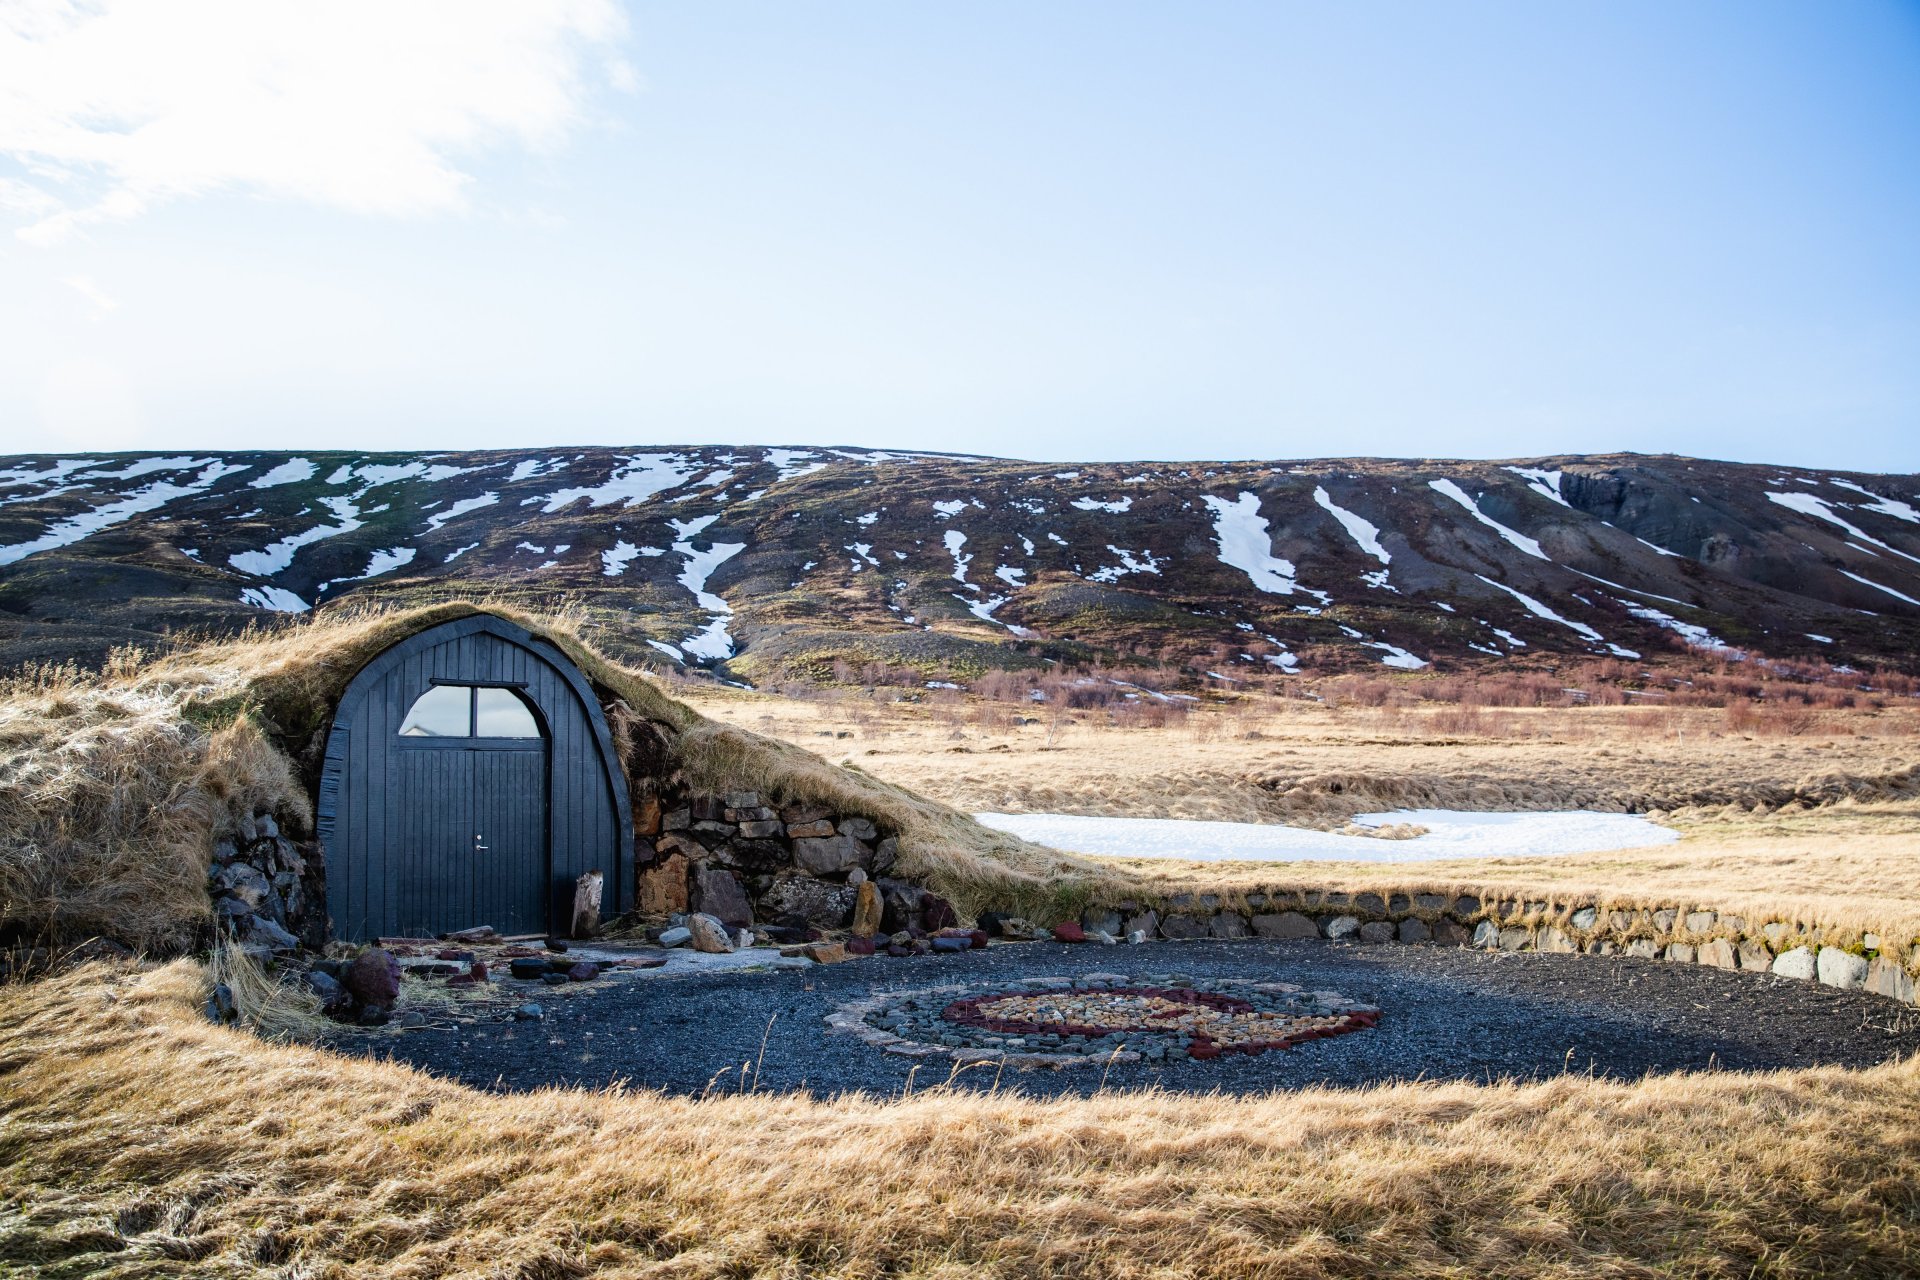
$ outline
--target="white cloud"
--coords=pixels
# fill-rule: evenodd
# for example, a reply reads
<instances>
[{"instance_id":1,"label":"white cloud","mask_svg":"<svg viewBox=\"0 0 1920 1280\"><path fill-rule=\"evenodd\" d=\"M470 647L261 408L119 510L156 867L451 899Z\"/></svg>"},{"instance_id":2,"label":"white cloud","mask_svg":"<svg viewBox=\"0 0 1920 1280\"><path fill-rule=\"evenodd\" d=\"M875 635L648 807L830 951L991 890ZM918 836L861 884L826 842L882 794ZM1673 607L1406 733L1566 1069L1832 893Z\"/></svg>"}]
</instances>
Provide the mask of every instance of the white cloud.
<instances>
[{"instance_id":1,"label":"white cloud","mask_svg":"<svg viewBox=\"0 0 1920 1280\"><path fill-rule=\"evenodd\" d=\"M0 179L0 211L34 219L18 232L31 242L55 243L80 225L129 218L167 200L222 191L310 202L363 213L409 215L460 210L471 175L461 166L490 145L552 146L581 122L596 87L629 88L637 78L615 51L627 28L614 0L178 0L162 5L139 0L11 0L0 8L0 149L23 173Z\"/></svg>"}]
</instances>

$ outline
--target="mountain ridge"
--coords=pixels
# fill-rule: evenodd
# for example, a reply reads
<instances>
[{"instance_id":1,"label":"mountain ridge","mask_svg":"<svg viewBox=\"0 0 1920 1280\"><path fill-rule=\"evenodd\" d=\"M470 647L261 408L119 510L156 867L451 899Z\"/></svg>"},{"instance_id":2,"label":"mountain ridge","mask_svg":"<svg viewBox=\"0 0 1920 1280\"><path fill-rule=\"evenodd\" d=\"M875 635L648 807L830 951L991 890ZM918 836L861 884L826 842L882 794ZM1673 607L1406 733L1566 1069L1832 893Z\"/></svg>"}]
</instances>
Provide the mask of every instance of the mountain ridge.
<instances>
[{"instance_id":1,"label":"mountain ridge","mask_svg":"<svg viewBox=\"0 0 1920 1280\"><path fill-rule=\"evenodd\" d=\"M115 644L161 645L171 630L227 631L337 601L491 594L535 602L575 601L615 652L738 681L825 680L846 664L910 669L932 679L1066 663L1148 661L1203 680L1247 674L1470 671L1574 657L1643 662L1753 656L1846 668L1920 669L1920 477L1626 453L1491 460L1334 458L1200 462L1054 463L840 446L655 446L470 451L271 451L18 455L0 458L0 663L100 657Z\"/></svg>"}]
</instances>

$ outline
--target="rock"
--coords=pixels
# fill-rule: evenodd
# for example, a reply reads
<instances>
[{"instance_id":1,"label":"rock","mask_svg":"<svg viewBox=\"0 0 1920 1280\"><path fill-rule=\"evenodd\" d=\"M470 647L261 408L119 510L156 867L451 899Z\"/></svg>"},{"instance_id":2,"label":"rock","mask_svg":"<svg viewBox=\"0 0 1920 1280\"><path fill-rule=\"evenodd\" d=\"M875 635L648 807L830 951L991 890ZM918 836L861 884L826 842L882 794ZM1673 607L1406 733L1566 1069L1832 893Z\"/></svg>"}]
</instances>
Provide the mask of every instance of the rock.
<instances>
[{"instance_id":1,"label":"rock","mask_svg":"<svg viewBox=\"0 0 1920 1280\"><path fill-rule=\"evenodd\" d=\"M898 881L877 880L882 897L883 909L881 931L889 935L920 926L922 892L918 887Z\"/></svg>"},{"instance_id":2,"label":"rock","mask_svg":"<svg viewBox=\"0 0 1920 1280\"><path fill-rule=\"evenodd\" d=\"M1869 967L1865 982L1865 989L1873 993L1910 1004L1915 1003L1915 985L1912 979L1898 963L1887 956L1883 955L1874 960Z\"/></svg>"},{"instance_id":3,"label":"rock","mask_svg":"<svg viewBox=\"0 0 1920 1280\"><path fill-rule=\"evenodd\" d=\"M1478 913L1481 908L1481 901L1475 896L1461 896L1454 899L1453 910L1456 915L1463 917L1470 917Z\"/></svg>"},{"instance_id":4,"label":"rock","mask_svg":"<svg viewBox=\"0 0 1920 1280\"><path fill-rule=\"evenodd\" d=\"M1864 987L1870 964L1865 958L1838 947L1822 947L1818 954L1816 964L1817 978L1823 984L1843 990L1857 990Z\"/></svg>"},{"instance_id":5,"label":"rock","mask_svg":"<svg viewBox=\"0 0 1920 1280\"><path fill-rule=\"evenodd\" d=\"M1360 930L1360 922L1356 917L1349 915L1339 915L1326 920L1322 926L1322 931L1329 940L1342 940L1356 936Z\"/></svg>"},{"instance_id":6,"label":"rock","mask_svg":"<svg viewBox=\"0 0 1920 1280\"><path fill-rule=\"evenodd\" d=\"M685 912L689 906L689 862L683 854L675 853L637 876L635 907L637 913L644 916L663 916Z\"/></svg>"},{"instance_id":7,"label":"rock","mask_svg":"<svg viewBox=\"0 0 1920 1280\"><path fill-rule=\"evenodd\" d=\"M1403 943L1421 943L1429 941L1433 935L1426 923L1417 918L1410 917L1400 921L1398 927L1398 938Z\"/></svg>"},{"instance_id":8,"label":"rock","mask_svg":"<svg viewBox=\"0 0 1920 1280\"><path fill-rule=\"evenodd\" d=\"M1132 945L1140 945L1148 943L1151 940L1148 934L1143 930L1135 930L1127 934L1127 942Z\"/></svg>"},{"instance_id":9,"label":"rock","mask_svg":"<svg viewBox=\"0 0 1920 1280\"><path fill-rule=\"evenodd\" d=\"M682 946L691 940L691 930L683 926L676 926L662 932L657 940L662 947L671 948Z\"/></svg>"},{"instance_id":10,"label":"rock","mask_svg":"<svg viewBox=\"0 0 1920 1280\"><path fill-rule=\"evenodd\" d=\"M1390 914L1398 915L1407 912L1412 906L1412 899L1404 893L1396 893L1389 896L1387 903L1387 909Z\"/></svg>"},{"instance_id":11,"label":"rock","mask_svg":"<svg viewBox=\"0 0 1920 1280\"><path fill-rule=\"evenodd\" d=\"M209 1021L219 1024L231 1023L237 1019L237 1009L229 987L223 983L214 985L205 1006L205 1015Z\"/></svg>"},{"instance_id":12,"label":"rock","mask_svg":"<svg viewBox=\"0 0 1920 1280\"><path fill-rule=\"evenodd\" d=\"M513 978L521 980L538 980L548 972L548 963L543 957L516 957L509 960L509 973Z\"/></svg>"},{"instance_id":13,"label":"rock","mask_svg":"<svg viewBox=\"0 0 1920 1280\"><path fill-rule=\"evenodd\" d=\"M1063 922L1052 927L1051 933L1055 940L1064 943L1083 943L1087 941L1087 935L1085 931L1077 922Z\"/></svg>"},{"instance_id":14,"label":"rock","mask_svg":"<svg viewBox=\"0 0 1920 1280\"><path fill-rule=\"evenodd\" d=\"M737 877L729 871L704 867L696 870L693 879L693 907L696 912L714 917L731 926L750 924L753 918L753 909Z\"/></svg>"},{"instance_id":15,"label":"rock","mask_svg":"<svg viewBox=\"0 0 1920 1280\"><path fill-rule=\"evenodd\" d=\"M760 897L762 913L784 920L788 916L799 917L808 925L826 929L839 929L846 925L854 912L861 887L824 881L804 876L792 876L776 880Z\"/></svg>"},{"instance_id":16,"label":"rock","mask_svg":"<svg viewBox=\"0 0 1920 1280\"><path fill-rule=\"evenodd\" d=\"M1205 922L1192 916L1184 914L1171 914L1160 921L1160 933L1168 939L1181 940L1202 938L1208 936L1208 927Z\"/></svg>"},{"instance_id":17,"label":"rock","mask_svg":"<svg viewBox=\"0 0 1920 1280\"><path fill-rule=\"evenodd\" d=\"M1367 892L1356 895L1353 901L1353 905L1356 910L1376 915L1383 914L1387 911L1387 905L1382 896L1376 893Z\"/></svg>"},{"instance_id":18,"label":"rock","mask_svg":"<svg viewBox=\"0 0 1920 1280\"><path fill-rule=\"evenodd\" d=\"M594 963L583 961L570 966L565 976L572 982L587 982L597 979L600 974L600 966Z\"/></svg>"},{"instance_id":19,"label":"rock","mask_svg":"<svg viewBox=\"0 0 1920 1280\"><path fill-rule=\"evenodd\" d=\"M1128 916L1122 925L1129 935L1136 932L1142 932L1151 940L1159 931L1160 919L1156 911L1149 909Z\"/></svg>"},{"instance_id":20,"label":"rock","mask_svg":"<svg viewBox=\"0 0 1920 1280\"><path fill-rule=\"evenodd\" d=\"M921 899L920 911L923 928L929 932L956 926L958 922L957 913L950 902L932 892L924 892Z\"/></svg>"},{"instance_id":21,"label":"rock","mask_svg":"<svg viewBox=\"0 0 1920 1280\"><path fill-rule=\"evenodd\" d=\"M877 837L878 833L874 825L870 820L860 817L847 817L841 819L837 825L837 829L840 834L862 841L874 841Z\"/></svg>"},{"instance_id":22,"label":"rock","mask_svg":"<svg viewBox=\"0 0 1920 1280\"><path fill-rule=\"evenodd\" d=\"M981 913L977 918L978 927L991 938L1006 936L1008 932L1006 927L1007 923L1019 919L1004 913L989 910Z\"/></svg>"},{"instance_id":23,"label":"rock","mask_svg":"<svg viewBox=\"0 0 1920 1280\"><path fill-rule=\"evenodd\" d=\"M736 809L755 808L761 806L761 798L759 793L751 791L738 791L728 793L725 797L725 803L727 807Z\"/></svg>"},{"instance_id":24,"label":"rock","mask_svg":"<svg viewBox=\"0 0 1920 1280\"><path fill-rule=\"evenodd\" d=\"M1427 893L1413 895L1413 901L1416 906L1424 910L1437 911L1443 910L1447 905L1447 900L1443 895Z\"/></svg>"},{"instance_id":25,"label":"rock","mask_svg":"<svg viewBox=\"0 0 1920 1280\"><path fill-rule=\"evenodd\" d=\"M862 867L856 867L847 872L846 883L857 886L870 880L868 874Z\"/></svg>"},{"instance_id":26,"label":"rock","mask_svg":"<svg viewBox=\"0 0 1920 1280\"><path fill-rule=\"evenodd\" d=\"M968 950L970 946L968 939L950 936L939 936L930 939L930 944L933 951L939 953L956 953Z\"/></svg>"},{"instance_id":27,"label":"rock","mask_svg":"<svg viewBox=\"0 0 1920 1280\"><path fill-rule=\"evenodd\" d=\"M1678 918L1678 910L1670 908L1666 908L1653 912L1653 922L1655 930L1663 935L1672 931Z\"/></svg>"},{"instance_id":28,"label":"rock","mask_svg":"<svg viewBox=\"0 0 1920 1280\"><path fill-rule=\"evenodd\" d=\"M337 979L325 972L311 971L305 975L305 981L320 999L323 1012L330 1016L337 1016L351 1009L353 999Z\"/></svg>"},{"instance_id":29,"label":"rock","mask_svg":"<svg viewBox=\"0 0 1920 1280\"><path fill-rule=\"evenodd\" d=\"M847 940L844 944L845 949L850 956L869 956L875 954L877 947L875 940L871 938L854 937Z\"/></svg>"},{"instance_id":30,"label":"rock","mask_svg":"<svg viewBox=\"0 0 1920 1280\"><path fill-rule=\"evenodd\" d=\"M1395 925L1387 921L1369 921L1359 926L1358 935L1360 942L1376 944L1394 941L1396 937Z\"/></svg>"},{"instance_id":31,"label":"rock","mask_svg":"<svg viewBox=\"0 0 1920 1280\"><path fill-rule=\"evenodd\" d=\"M1629 942L1625 949L1625 954L1630 957L1648 959L1658 959L1660 952L1659 944L1650 939L1636 939Z\"/></svg>"},{"instance_id":32,"label":"rock","mask_svg":"<svg viewBox=\"0 0 1920 1280\"><path fill-rule=\"evenodd\" d=\"M343 976L342 984L361 1005L384 1009L392 1006L400 992L401 968L393 955L381 948L369 948L355 957Z\"/></svg>"},{"instance_id":33,"label":"rock","mask_svg":"<svg viewBox=\"0 0 1920 1280\"><path fill-rule=\"evenodd\" d=\"M391 1020L392 1014L389 1008L370 1005L363 1005L360 1009L357 1020L360 1026L375 1027L385 1025Z\"/></svg>"},{"instance_id":34,"label":"rock","mask_svg":"<svg viewBox=\"0 0 1920 1280\"><path fill-rule=\"evenodd\" d=\"M875 844L871 858L871 867L875 874L884 874L892 869L899 858L899 837L889 836L880 840Z\"/></svg>"},{"instance_id":35,"label":"rock","mask_svg":"<svg viewBox=\"0 0 1920 1280\"><path fill-rule=\"evenodd\" d=\"M1688 932L1698 934L1703 933L1713 928L1717 920L1716 912L1708 911L1696 911L1688 914L1685 918L1685 927Z\"/></svg>"},{"instance_id":36,"label":"rock","mask_svg":"<svg viewBox=\"0 0 1920 1280\"><path fill-rule=\"evenodd\" d=\"M1697 948L1692 944L1675 942L1668 945L1665 951L1665 959L1670 962L1685 963L1692 963L1696 960Z\"/></svg>"},{"instance_id":37,"label":"rock","mask_svg":"<svg viewBox=\"0 0 1920 1280\"><path fill-rule=\"evenodd\" d=\"M1465 926L1449 918L1443 917L1432 925L1433 940L1441 945L1454 946L1465 946L1471 944L1472 936Z\"/></svg>"},{"instance_id":38,"label":"rock","mask_svg":"<svg viewBox=\"0 0 1920 1280\"><path fill-rule=\"evenodd\" d=\"M1499 931L1496 925L1490 921L1481 921L1476 927L1471 937L1471 945L1484 948L1493 948L1498 945Z\"/></svg>"},{"instance_id":39,"label":"rock","mask_svg":"<svg viewBox=\"0 0 1920 1280\"><path fill-rule=\"evenodd\" d=\"M879 931L882 915L882 904L876 884L863 880L855 886L856 895L850 931L857 938L872 938Z\"/></svg>"},{"instance_id":40,"label":"rock","mask_svg":"<svg viewBox=\"0 0 1920 1280\"><path fill-rule=\"evenodd\" d=\"M271 919L255 916L248 919L241 931L240 939L244 946L263 946L272 952L283 952L297 950L300 944L296 937Z\"/></svg>"},{"instance_id":41,"label":"rock","mask_svg":"<svg viewBox=\"0 0 1920 1280\"><path fill-rule=\"evenodd\" d=\"M1095 932L1118 933L1124 931L1124 922L1119 912L1105 909L1090 909L1082 913L1080 920L1082 927L1090 933Z\"/></svg>"},{"instance_id":42,"label":"rock","mask_svg":"<svg viewBox=\"0 0 1920 1280\"><path fill-rule=\"evenodd\" d=\"M1541 952L1565 954L1576 953L1578 948L1572 937L1557 927L1547 926L1541 929L1535 943L1536 949Z\"/></svg>"},{"instance_id":43,"label":"rock","mask_svg":"<svg viewBox=\"0 0 1920 1280\"><path fill-rule=\"evenodd\" d=\"M1723 969L1733 969L1737 967L1737 957L1732 941L1720 937L1699 945L1696 952L1696 961L1700 964Z\"/></svg>"},{"instance_id":44,"label":"rock","mask_svg":"<svg viewBox=\"0 0 1920 1280\"><path fill-rule=\"evenodd\" d=\"M1501 950L1511 952L1526 949L1531 945L1532 939L1531 932L1524 927L1512 926L1498 930L1498 944Z\"/></svg>"},{"instance_id":45,"label":"rock","mask_svg":"<svg viewBox=\"0 0 1920 1280\"><path fill-rule=\"evenodd\" d=\"M1737 949L1738 966L1741 970L1764 972L1771 968L1773 956L1764 944L1752 939L1745 939L1740 942Z\"/></svg>"},{"instance_id":46,"label":"rock","mask_svg":"<svg viewBox=\"0 0 1920 1280\"><path fill-rule=\"evenodd\" d=\"M780 813L781 819L790 825L802 825L820 821L829 821L832 817L831 811L822 806L811 804L782 806Z\"/></svg>"},{"instance_id":47,"label":"rock","mask_svg":"<svg viewBox=\"0 0 1920 1280\"><path fill-rule=\"evenodd\" d=\"M861 847L850 837L842 834L821 838L800 838L793 841L794 867L811 875L821 876L838 874L858 865L861 857Z\"/></svg>"},{"instance_id":48,"label":"rock","mask_svg":"<svg viewBox=\"0 0 1920 1280\"><path fill-rule=\"evenodd\" d=\"M402 1014L394 1020L394 1024L405 1029L415 1029L428 1026L428 1019L426 1013L416 1010L411 1010Z\"/></svg>"},{"instance_id":49,"label":"rock","mask_svg":"<svg viewBox=\"0 0 1920 1280\"><path fill-rule=\"evenodd\" d=\"M1813 950L1801 945L1784 952L1775 958L1770 971L1779 976L1801 980L1813 980L1817 971Z\"/></svg>"},{"instance_id":50,"label":"rock","mask_svg":"<svg viewBox=\"0 0 1920 1280\"><path fill-rule=\"evenodd\" d=\"M1119 944L1120 938L1103 930L1095 930L1088 934L1089 941L1096 944L1110 946Z\"/></svg>"},{"instance_id":51,"label":"rock","mask_svg":"<svg viewBox=\"0 0 1920 1280\"><path fill-rule=\"evenodd\" d=\"M1777 948L1789 937L1795 932L1794 928L1786 923L1778 922L1771 922L1761 927L1761 933L1766 939L1770 946Z\"/></svg>"},{"instance_id":52,"label":"rock","mask_svg":"<svg viewBox=\"0 0 1920 1280\"><path fill-rule=\"evenodd\" d=\"M844 944L837 942L815 942L805 946L805 954L817 964L832 964L845 962L853 958Z\"/></svg>"},{"instance_id":53,"label":"rock","mask_svg":"<svg viewBox=\"0 0 1920 1280\"><path fill-rule=\"evenodd\" d=\"M1572 914L1570 922L1573 927L1580 930L1587 930L1594 927L1598 919L1598 911L1596 907L1586 906L1577 910Z\"/></svg>"},{"instance_id":54,"label":"rock","mask_svg":"<svg viewBox=\"0 0 1920 1280\"><path fill-rule=\"evenodd\" d=\"M271 880L262 872L247 862L235 862L223 868L213 879L219 891L231 896L253 910L264 908L274 893Z\"/></svg>"},{"instance_id":55,"label":"rock","mask_svg":"<svg viewBox=\"0 0 1920 1280\"><path fill-rule=\"evenodd\" d=\"M1238 939L1252 936L1247 919L1235 912L1223 912L1216 913L1209 921L1208 928L1210 936L1217 939Z\"/></svg>"},{"instance_id":56,"label":"rock","mask_svg":"<svg viewBox=\"0 0 1920 1280\"><path fill-rule=\"evenodd\" d=\"M786 835L791 839L810 838L830 838L837 834L835 826L831 821L825 820L803 822L786 824Z\"/></svg>"},{"instance_id":57,"label":"rock","mask_svg":"<svg viewBox=\"0 0 1920 1280\"><path fill-rule=\"evenodd\" d=\"M541 1021L544 1017L544 1009L540 1004L529 1002L516 1008L514 1012L514 1019L522 1021Z\"/></svg>"},{"instance_id":58,"label":"rock","mask_svg":"<svg viewBox=\"0 0 1920 1280\"><path fill-rule=\"evenodd\" d=\"M724 816L727 805L722 797L709 795L691 797L688 809L693 824L724 821Z\"/></svg>"},{"instance_id":59,"label":"rock","mask_svg":"<svg viewBox=\"0 0 1920 1280\"><path fill-rule=\"evenodd\" d=\"M1260 937L1275 939L1302 939L1319 937L1319 930L1312 920L1300 912L1288 911L1275 914L1263 914L1254 916L1250 922L1253 932Z\"/></svg>"},{"instance_id":60,"label":"rock","mask_svg":"<svg viewBox=\"0 0 1920 1280\"><path fill-rule=\"evenodd\" d=\"M492 941L499 936L492 925L482 925L446 933L443 937L445 941L460 943L483 943Z\"/></svg>"},{"instance_id":61,"label":"rock","mask_svg":"<svg viewBox=\"0 0 1920 1280\"><path fill-rule=\"evenodd\" d=\"M734 939L722 921L707 913L697 912L688 917L688 927L691 933L690 944L697 951L713 954L728 954L736 950Z\"/></svg>"},{"instance_id":62,"label":"rock","mask_svg":"<svg viewBox=\"0 0 1920 1280\"><path fill-rule=\"evenodd\" d=\"M783 834L783 824L775 820L758 820L739 823L739 833L743 838L752 839L777 838Z\"/></svg>"}]
</instances>

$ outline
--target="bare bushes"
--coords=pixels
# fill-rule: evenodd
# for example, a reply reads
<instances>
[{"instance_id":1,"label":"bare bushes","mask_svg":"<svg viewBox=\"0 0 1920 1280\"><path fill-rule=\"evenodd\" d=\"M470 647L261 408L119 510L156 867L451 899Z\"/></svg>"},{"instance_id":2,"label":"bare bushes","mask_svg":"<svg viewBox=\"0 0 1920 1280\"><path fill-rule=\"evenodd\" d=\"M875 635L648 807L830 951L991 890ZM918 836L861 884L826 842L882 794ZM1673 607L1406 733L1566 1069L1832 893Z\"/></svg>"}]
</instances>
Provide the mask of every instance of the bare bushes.
<instances>
[{"instance_id":1,"label":"bare bushes","mask_svg":"<svg viewBox=\"0 0 1920 1280\"><path fill-rule=\"evenodd\" d=\"M285 759L249 719L211 731L186 717L177 694L120 689L87 691L68 688L0 703L0 926L38 940L63 945L101 934L143 949L186 944L208 918L207 858L214 841L256 810L274 811L303 824L311 820L307 803Z\"/></svg>"}]
</instances>

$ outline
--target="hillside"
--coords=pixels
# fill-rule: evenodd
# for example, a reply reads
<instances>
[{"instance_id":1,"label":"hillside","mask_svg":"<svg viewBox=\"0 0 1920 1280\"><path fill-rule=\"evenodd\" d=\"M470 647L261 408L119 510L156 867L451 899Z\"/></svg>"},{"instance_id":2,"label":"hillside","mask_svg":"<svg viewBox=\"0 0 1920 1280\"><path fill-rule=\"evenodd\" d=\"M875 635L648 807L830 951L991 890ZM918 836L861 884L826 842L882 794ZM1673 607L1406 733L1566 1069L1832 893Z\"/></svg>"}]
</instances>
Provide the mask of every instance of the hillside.
<instances>
[{"instance_id":1,"label":"hillside","mask_svg":"<svg viewBox=\"0 0 1920 1280\"><path fill-rule=\"evenodd\" d=\"M657 448L418 454L262 453L17 457L0 459L0 665L73 657L95 662L116 644L153 645L174 630L229 631L351 598L417 602L478 593L537 606L576 600L597 643L615 654L758 684L848 677L968 680L994 668L1038 670L1048 663L1169 664L1196 684L1260 674L1550 668L1567 658L1653 661L1743 654L1856 669L1920 670L1920 478L1627 455L1480 462L1363 460L1069 466L839 448Z\"/></svg>"}]
</instances>

